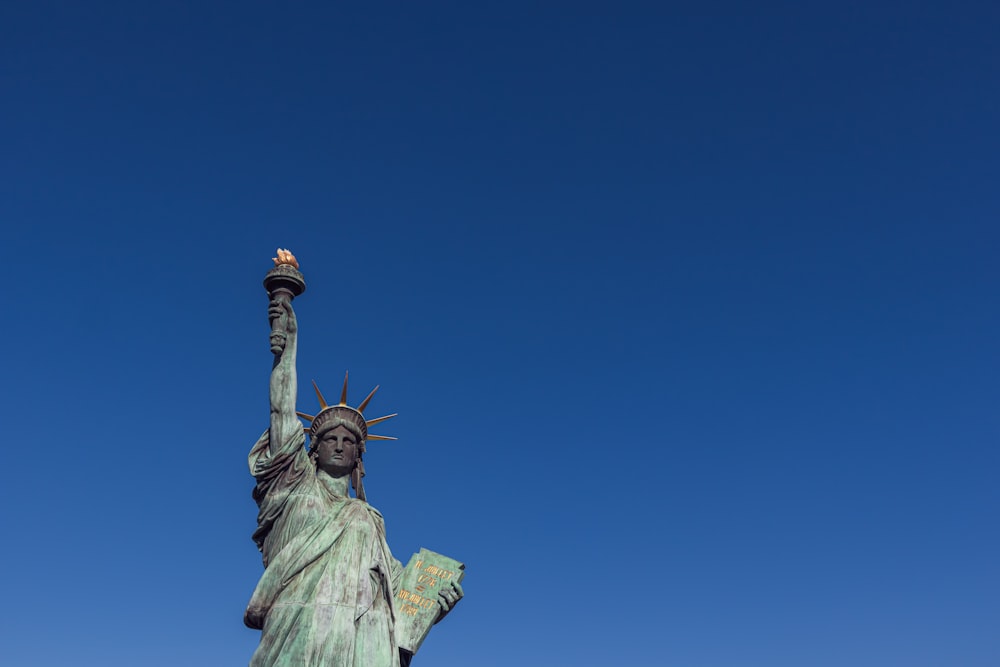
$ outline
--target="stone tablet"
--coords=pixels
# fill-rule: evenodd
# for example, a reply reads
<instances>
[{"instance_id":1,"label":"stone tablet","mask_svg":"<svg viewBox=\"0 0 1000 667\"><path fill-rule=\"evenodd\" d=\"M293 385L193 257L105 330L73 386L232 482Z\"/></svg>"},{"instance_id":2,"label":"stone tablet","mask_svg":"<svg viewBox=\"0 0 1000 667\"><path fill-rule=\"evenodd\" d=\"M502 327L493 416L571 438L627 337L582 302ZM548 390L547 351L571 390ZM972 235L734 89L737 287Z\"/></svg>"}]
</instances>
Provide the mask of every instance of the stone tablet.
<instances>
[{"instance_id":1,"label":"stone tablet","mask_svg":"<svg viewBox=\"0 0 1000 667\"><path fill-rule=\"evenodd\" d=\"M396 635L399 647L415 654L426 637L439 614L440 606L437 600L440 587L443 583L453 582L460 583L464 576L464 564L450 558L426 549L422 548L419 552L412 555L402 575L398 591L395 596L396 618Z\"/></svg>"}]
</instances>

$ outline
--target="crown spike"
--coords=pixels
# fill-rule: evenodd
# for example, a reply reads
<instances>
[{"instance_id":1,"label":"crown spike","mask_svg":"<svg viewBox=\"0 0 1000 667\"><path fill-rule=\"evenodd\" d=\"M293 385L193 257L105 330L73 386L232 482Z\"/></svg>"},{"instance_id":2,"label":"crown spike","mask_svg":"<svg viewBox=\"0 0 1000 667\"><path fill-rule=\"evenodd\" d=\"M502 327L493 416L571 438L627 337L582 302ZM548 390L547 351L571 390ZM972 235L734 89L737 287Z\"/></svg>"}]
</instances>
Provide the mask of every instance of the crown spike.
<instances>
[{"instance_id":1,"label":"crown spike","mask_svg":"<svg viewBox=\"0 0 1000 667\"><path fill-rule=\"evenodd\" d=\"M370 420L366 420L366 426L370 427L375 424L385 421L394 417L398 415L398 413L394 413L392 414Z\"/></svg>"},{"instance_id":2,"label":"crown spike","mask_svg":"<svg viewBox=\"0 0 1000 667\"><path fill-rule=\"evenodd\" d=\"M380 385L376 385L376 386L369 394L360 404L357 409L359 412L363 412L372 398L379 389Z\"/></svg>"},{"instance_id":3,"label":"crown spike","mask_svg":"<svg viewBox=\"0 0 1000 667\"><path fill-rule=\"evenodd\" d=\"M386 440L391 441L398 440L398 438L394 437L385 436L369 434L368 433L367 440Z\"/></svg>"},{"instance_id":4,"label":"crown spike","mask_svg":"<svg viewBox=\"0 0 1000 667\"><path fill-rule=\"evenodd\" d=\"M295 413L301 418L306 420L310 422L311 422L316 418L312 415L309 415L305 413L296 411L298 412Z\"/></svg>"},{"instance_id":5,"label":"crown spike","mask_svg":"<svg viewBox=\"0 0 1000 667\"><path fill-rule=\"evenodd\" d=\"M325 409L328 406L318 386L313 379L312 383L319 401L321 409Z\"/></svg>"},{"instance_id":6,"label":"crown spike","mask_svg":"<svg viewBox=\"0 0 1000 667\"><path fill-rule=\"evenodd\" d=\"M345 371L345 376L339 405L343 406L347 405L348 379L348 373L349 372Z\"/></svg>"}]
</instances>

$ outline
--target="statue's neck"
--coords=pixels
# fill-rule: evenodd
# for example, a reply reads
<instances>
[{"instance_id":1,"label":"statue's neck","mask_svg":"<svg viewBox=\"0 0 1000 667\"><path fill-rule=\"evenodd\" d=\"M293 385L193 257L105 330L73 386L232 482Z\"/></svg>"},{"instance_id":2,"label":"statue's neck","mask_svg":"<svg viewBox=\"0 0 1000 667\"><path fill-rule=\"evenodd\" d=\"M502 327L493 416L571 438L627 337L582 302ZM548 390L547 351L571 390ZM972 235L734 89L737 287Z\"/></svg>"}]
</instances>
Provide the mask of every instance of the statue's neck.
<instances>
[{"instance_id":1,"label":"statue's neck","mask_svg":"<svg viewBox=\"0 0 1000 667\"><path fill-rule=\"evenodd\" d=\"M332 495L340 497L348 497L348 486L350 474L338 476L333 476L320 468L317 472L317 478Z\"/></svg>"}]
</instances>

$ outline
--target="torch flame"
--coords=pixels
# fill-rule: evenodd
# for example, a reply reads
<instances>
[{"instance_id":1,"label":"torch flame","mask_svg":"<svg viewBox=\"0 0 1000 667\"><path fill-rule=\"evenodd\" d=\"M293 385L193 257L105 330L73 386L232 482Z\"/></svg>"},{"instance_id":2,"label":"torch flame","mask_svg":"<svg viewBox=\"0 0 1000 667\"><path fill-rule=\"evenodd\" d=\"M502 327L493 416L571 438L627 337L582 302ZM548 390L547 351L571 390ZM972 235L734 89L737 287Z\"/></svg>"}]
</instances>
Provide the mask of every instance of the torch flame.
<instances>
[{"instance_id":1,"label":"torch flame","mask_svg":"<svg viewBox=\"0 0 1000 667\"><path fill-rule=\"evenodd\" d=\"M299 265L295 257L289 250L278 248L276 252L277 256L278 257L272 258L276 266L285 265L291 265L293 268L298 269Z\"/></svg>"}]
</instances>

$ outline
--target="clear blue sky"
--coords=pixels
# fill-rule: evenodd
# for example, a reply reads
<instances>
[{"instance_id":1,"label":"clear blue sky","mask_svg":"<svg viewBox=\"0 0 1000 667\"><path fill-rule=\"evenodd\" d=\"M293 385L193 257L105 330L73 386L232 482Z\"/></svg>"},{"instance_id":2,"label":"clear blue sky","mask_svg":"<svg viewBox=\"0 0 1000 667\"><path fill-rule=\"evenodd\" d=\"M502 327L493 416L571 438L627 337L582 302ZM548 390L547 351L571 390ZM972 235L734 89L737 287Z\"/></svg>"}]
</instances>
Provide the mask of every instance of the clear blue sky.
<instances>
[{"instance_id":1,"label":"clear blue sky","mask_svg":"<svg viewBox=\"0 0 1000 667\"><path fill-rule=\"evenodd\" d=\"M12 665L207 666L247 664L258 635L242 626L242 612L261 571L245 453L267 423L268 331L262 278L278 245L298 254L310 288L299 300L301 410L315 410L309 378L334 394L346 368L352 372L352 403L381 383L372 411L401 413L382 429L399 442L373 444L366 458L368 499L386 515L390 547L402 561L423 545L467 562L466 600L428 639L414 666L673 665L687 667L994 667L1000 663L1000 437L998 220L1000 215L1000 9L996 2L523 3L7 2L0 9L0 208L7 304L2 412L4 459L2 662Z\"/></svg>"}]
</instances>

